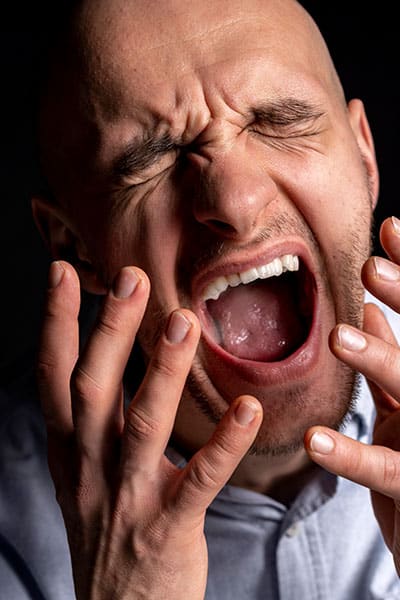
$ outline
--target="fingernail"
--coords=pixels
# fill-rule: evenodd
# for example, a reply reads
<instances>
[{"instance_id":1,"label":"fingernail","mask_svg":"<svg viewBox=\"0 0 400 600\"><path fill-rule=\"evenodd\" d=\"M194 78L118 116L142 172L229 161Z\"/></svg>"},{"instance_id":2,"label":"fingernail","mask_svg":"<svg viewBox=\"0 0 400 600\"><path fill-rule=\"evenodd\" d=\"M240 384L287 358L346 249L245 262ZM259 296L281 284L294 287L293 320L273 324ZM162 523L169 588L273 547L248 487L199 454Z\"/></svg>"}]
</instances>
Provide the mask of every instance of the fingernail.
<instances>
[{"instance_id":1,"label":"fingernail","mask_svg":"<svg viewBox=\"0 0 400 600\"><path fill-rule=\"evenodd\" d=\"M122 299L127 298L132 295L136 288L139 281L139 277L133 269L128 267L125 267L120 271L115 279L113 286L113 292L116 297Z\"/></svg>"},{"instance_id":2,"label":"fingernail","mask_svg":"<svg viewBox=\"0 0 400 600\"><path fill-rule=\"evenodd\" d=\"M64 268L59 261L53 261L50 266L48 278L48 284L49 288L56 288L60 283L62 279L65 272Z\"/></svg>"},{"instance_id":3,"label":"fingernail","mask_svg":"<svg viewBox=\"0 0 400 600\"><path fill-rule=\"evenodd\" d=\"M250 400L246 399L241 401L236 407L235 412L235 416L236 420L240 425L244 426L248 426L253 420L257 414L258 408L256 404Z\"/></svg>"},{"instance_id":4,"label":"fingernail","mask_svg":"<svg viewBox=\"0 0 400 600\"><path fill-rule=\"evenodd\" d=\"M348 350L357 352L362 350L366 348L367 344L366 338L362 335L359 331L345 325L341 325L338 330L338 339L340 346Z\"/></svg>"},{"instance_id":5,"label":"fingernail","mask_svg":"<svg viewBox=\"0 0 400 600\"><path fill-rule=\"evenodd\" d=\"M389 261L379 257L374 257L373 260L375 272L377 277L385 281L391 282L398 281L400 277L400 272L398 268L394 264Z\"/></svg>"},{"instance_id":6,"label":"fingernail","mask_svg":"<svg viewBox=\"0 0 400 600\"><path fill-rule=\"evenodd\" d=\"M393 216L392 215L391 219L394 232L398 235L400 235L400 221L397 217Z\"/></svg>"},{"instance_id":7,"label":"fingernail","mask_svg":"<svg viewBox=\"0 0 400 600\"><path fill-rule=\"evenodd\" d=\"M168 324L166 332L166 336L169 342L174 343L172 344L180 343L184 340L188 332L191 327L190 321L180 311L176 311L171 314Z\"/></svg>"},{"instance_id":8,"label":"fingernail","mask_svg":"<svg viewBox=\"0 0 400 600\"><path fill-rule=\"evenodd\" d=\"M312 435L310 442L310 447L312 451L317 453L324 454L328 454L332 452L335 446L334 441L332 437L324 433L317 432Z\"/></svg>"}]
</instances>

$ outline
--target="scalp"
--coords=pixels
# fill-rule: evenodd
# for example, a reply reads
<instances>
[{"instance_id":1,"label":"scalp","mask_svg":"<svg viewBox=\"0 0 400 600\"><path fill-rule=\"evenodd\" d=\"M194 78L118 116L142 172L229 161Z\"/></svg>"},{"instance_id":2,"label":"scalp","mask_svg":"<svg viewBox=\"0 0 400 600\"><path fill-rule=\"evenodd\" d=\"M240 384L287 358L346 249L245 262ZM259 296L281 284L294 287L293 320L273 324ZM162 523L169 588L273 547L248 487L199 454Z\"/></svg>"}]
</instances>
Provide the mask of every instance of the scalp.
<instances>
[{"instance_id":1,"label":"scalp","mask_svg":"<svg viewBox=\"0 0 400 600\"><path fill-rule=\"evenodd\" d=\"M221 63L237 51L238 46L243 51L260 46L272 56L276 55L299 71L307 72L345 107L343 92L328 50L316 24L300 4L295 0L196 0L189 4L180 0L85 0L73 5L67 27L59 39L53 58L42 101L41 141L42 157L48 179L58 180L63 177L63 188L66 188L65 170L77 146L85 147L92 155L96 147L99 121L112 122L116 114L120 117L128 86L132 95L151 96L160 79L170 82L188 72L199 73L205 64ZM78 175L79 165L72 165L67 179L72 184Z\"/></svg>"}]
</instances>

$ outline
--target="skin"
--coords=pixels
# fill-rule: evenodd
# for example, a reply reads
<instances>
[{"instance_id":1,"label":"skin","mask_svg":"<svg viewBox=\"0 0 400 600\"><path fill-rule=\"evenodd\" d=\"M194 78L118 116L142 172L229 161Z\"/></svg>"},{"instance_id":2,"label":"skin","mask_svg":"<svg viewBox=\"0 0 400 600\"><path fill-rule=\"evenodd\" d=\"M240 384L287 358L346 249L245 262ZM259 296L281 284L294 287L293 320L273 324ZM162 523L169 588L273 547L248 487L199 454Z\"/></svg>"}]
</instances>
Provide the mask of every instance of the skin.
<instances>
[{"instance_id":1,"label":"skin","mask_svg":"<svg viewBox=\"0 0 400 600\"><path fill-rule=\"evenodd\" d=\"M363 292L358 275L369 252L370 210L376 196L377 176L372 143L362 105L355 100L347 108L330 60L313 24L295 3L252 3L250 12L232 4L227 19L224 2L204 12L200 5L190 14L198 29L188 34L187 15L168 2L160 13L155 4L136 13L129 3L86 3L79 17L73 46L87 51L70 62L72 76L60 79L56 71L43 113L43 146L48 175L58 206L43 208L53 256L64 258L72 255L85 289L105 292L121 266L135 264L145 271L153 284L149 303L137 338L148 359L170 312L180 306L194 310L197 300L190 287L215 267L231 270L235 264L255 264L272 246L291 243L310 252L321 304L321 338L314 364L302 375L287 374L283 368L273 380L251 381L217 362L202 339L192 366L190 382L180 405L174 431L175 440L189 455L204 445L217 422L238 393L251 393L261 401L266 415L256 443L260 452L286 455L283 462L294 461L289 472L306 461L302 441L305 429L318 422L336 427L346 413L353 375L334 359L323 341L339 319L360 325ZM148 168L126 176L116 184L110 177L111 167L132 135L155 136L154 129L182 140L183 150L167 154ZM258 125L248 114L253 105L282 102L289 97L308 102L320 116L280 128L266 124ZM259 460L255 479L271 475L276 462ZM270 51L271 24L276 22L280 38ZM172 21L181 35L172 35L159 24ZM299 57L294 65L290 48L295 43ZM259 482L260 491L267 491L268 481ZM305 33L293 25L299 18ZM339 382L345 382L340 394L335 394ZM65 132L64 122L77 123ZM282 474L282 460L278 461L276 472ZM191 426L195 415L196 432Z\"/></svg>"},{"instance_id":2,"label":"skin","mask_svg":"<svg viewBox=\"0 0 400 600\"><path fill-rule=\"evenodd\" d=\"M327 50L314 24L297 4L289 0L251 1L244 10L241 2L194 3L188 16L178 2L146 3L85 1L76 18L71 36L74 53L60 54L65 68L53 70L42 111L43 164L56 202L33 198L33 213L54 257L62 259L52 265L38 372L43 408L49 432L49 459L69 537L78 598L129 597L133 589L136 597L204 598L207 558L203 529L206 508L227 481L289 501L313 474L312 461L394 498L394 502L374 494L374 506L388 545L395 552L396 497L400 494L392 465L399 464L391 427L397 416L394 369L382 367L399 362L398 350L379 310L368 306L364 318L367 346L360 352L348 352L339 340L340 321L360 328L363 319L363 284L398 311L395 285L377 277L369 254L372 211L378 194L378 176L373 145L362 102L353 99L347 106ZM304 369L285 367L255 378L214 360L199 332L197 288L213 269L252 264L276 246L301 248L309 256L318 289L319 313L318 343ZM325 427L336 427L349 408L354 375L351 366L369 378L379 411L376 435L380 447L364 447ZM131 137L168 134L180 142L148 166L112 179L110 169ZM122 412L121 379L136 336L147 361L147 373L125 416ZM95 327L80 357L78 349L79 286L106 296ZM310 116L283 126L248 117L255 104L279 105L281 113L293 99L312 108ZM382 238L395 270L400 258L399 236L390 220L382 228ZM170 436L190 461L179 471L163 455ZM314 433L328 431L335 444L331 453L318 453ZM78 460L69 469L71 446ZM257 455L246 455L252 445Z\"/></svg>"}]
</instances>

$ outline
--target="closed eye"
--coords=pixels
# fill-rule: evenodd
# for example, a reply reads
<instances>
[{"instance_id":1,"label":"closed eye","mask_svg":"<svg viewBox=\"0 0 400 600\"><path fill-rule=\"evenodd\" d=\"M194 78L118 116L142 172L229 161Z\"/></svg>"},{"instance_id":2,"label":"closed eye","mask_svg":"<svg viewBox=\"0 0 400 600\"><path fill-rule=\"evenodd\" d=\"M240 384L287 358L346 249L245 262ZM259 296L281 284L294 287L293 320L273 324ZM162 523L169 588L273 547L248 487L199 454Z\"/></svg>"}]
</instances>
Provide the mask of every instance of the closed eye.
<instances>
[{"instance_id":1,"label":"closed eye","mask_svg":"<svg viewBox=\"0 0 400 600\"><path fill-rule=\"evenodd\" d=\"M326 125L326 121L327 115L319 106L305 101L294 98L284 98L279 100L254 107L251 112L252 119L250 121L248 130L253 134L260 137L270 144L290 145L294 144L309 143L312 138L316 138L324 133Z\"/></svg>"},{"instance_id":2,"label":"closed eye","mask_svg":"<svg viewBox=\"0 0 400 600\"><path fill-rule=\"evenodd\" d=\"M177 152L172 155L165 155L148 169L142 173L133 175L126 175L123 179L123 185L128 186L132 189L138 188L154 181L161 177L175 166L177 158Z\"/></svg>"},{"instance_id":3,"label":"closed eye","mask_svg":"<svg viewBox=\"0 0 400 600\"><path fill-rule=\"evenodd\" d=\"M326 130L320 127L302 128L291 127L284 128L271 127L267 129L255 127L249 129L249 133L255 137L260 138L263 143L278 150L292 150L299 151L305 149L319 150L321 146L320 142L323 135Z\"/></svg>"}]
</instances>

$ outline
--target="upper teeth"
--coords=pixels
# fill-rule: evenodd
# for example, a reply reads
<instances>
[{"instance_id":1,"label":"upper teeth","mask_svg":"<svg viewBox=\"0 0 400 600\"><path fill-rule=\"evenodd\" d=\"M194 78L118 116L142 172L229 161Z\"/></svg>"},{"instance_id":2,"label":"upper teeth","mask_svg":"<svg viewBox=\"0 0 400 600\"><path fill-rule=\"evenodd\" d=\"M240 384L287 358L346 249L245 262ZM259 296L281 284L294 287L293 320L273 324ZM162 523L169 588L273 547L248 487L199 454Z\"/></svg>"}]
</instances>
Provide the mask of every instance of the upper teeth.
<instances>
[{"instance_id":1,"label":"upper teeth","mask_svg":"<svg viewBox=\"0 0 400 600\"><path fill-rule=\"evenodd\" d=\"M240 273L235 273L225 276L221 276L212 281L205 289L203 295L203 299L205 302L211 299L216 301L222 293L229 287L234 287L240 284L247 284L258 279L263 279L280 275L286 271L299 271L299 260L298 256L292 255L285 255L276 258L269 263L248 270Z\"/></svg>"}]
</instances>

